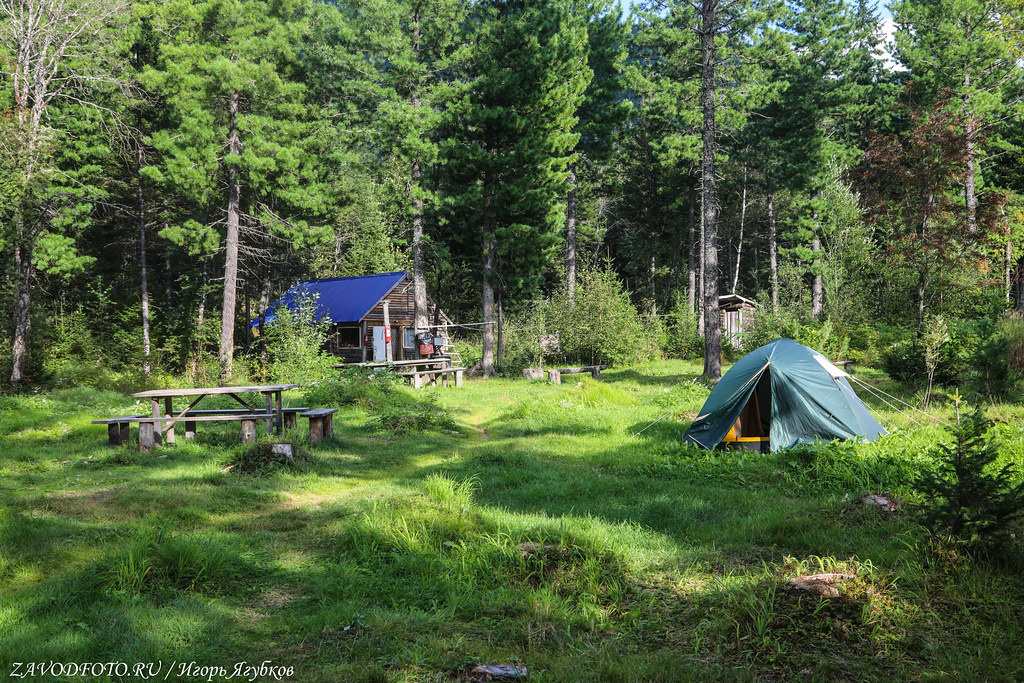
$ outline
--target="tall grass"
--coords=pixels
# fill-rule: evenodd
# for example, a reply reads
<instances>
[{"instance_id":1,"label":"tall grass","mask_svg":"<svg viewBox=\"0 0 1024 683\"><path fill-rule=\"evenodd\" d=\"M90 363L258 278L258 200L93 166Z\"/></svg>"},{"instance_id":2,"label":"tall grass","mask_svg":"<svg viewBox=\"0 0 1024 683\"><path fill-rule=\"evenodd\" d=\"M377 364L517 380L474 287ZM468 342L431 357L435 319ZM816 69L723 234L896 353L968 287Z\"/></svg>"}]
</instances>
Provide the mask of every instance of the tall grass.
<instances>
[{"instance_id":1,"label":"tall grass","mask_svg":"<svg viewBox=\"0 0 1024 683\"><path fill-rule=\"evenodd\" d=\"M1020 563L984 564L930 541L908 513L917 501L906 484L933 464L926 447L942 437L939 427L919 426L882 405L871 405L901 431L874 444L818 444L773 454L698 451L682 446L681 436L707 396L697 364L671 361L556 385L506 380L468 381L462 390L389 388L337 402L334 440L306 446L313 456L304 467L255 478L222 471L229 454L238 452L237 429L203 425L197 439L147 454L106 447L106 430L89 419L145 410L117 393L85 389L0 398L0 672L21 661L53 659L222 662L271 660L296 667L296 680L459 680L482 662L514 662L528 666L533 680L937 679L1016 680L1024 675L1016 644L1023 631ZM457 428L401 431L382 425L370 404L382 396L418 406L429 396ZM1019 463L1024 456L1021 406L1005 403L994 407L1005 462ZM789 589L790 578L823 572L850 574L837 599L801 594ZM891 491L902 503L893 515L867 509L861 494ZM934 410L948 417L946 397L939 391Z\"/></svg>"}]
</instances>

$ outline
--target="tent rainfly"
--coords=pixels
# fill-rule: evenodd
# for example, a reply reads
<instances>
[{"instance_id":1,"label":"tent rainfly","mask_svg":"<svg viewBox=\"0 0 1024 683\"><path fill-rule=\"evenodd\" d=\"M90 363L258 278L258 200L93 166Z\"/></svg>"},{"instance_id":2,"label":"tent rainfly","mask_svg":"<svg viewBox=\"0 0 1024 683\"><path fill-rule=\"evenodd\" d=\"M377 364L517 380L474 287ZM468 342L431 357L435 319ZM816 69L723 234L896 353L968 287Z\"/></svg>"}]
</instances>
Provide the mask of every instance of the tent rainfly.
<instances>
[{"instance_id":1,"label":"tent rainfly","mask_svg":"<svg viewBox=\"0 0 1024 683\"><path fill-rule=\"evenodd\" d=\"M887 432L868 412L849 384L848 375L817 352L790 339L779 338L747 354L728 371L713 390L682 440L710 450L724 446L745 448L762 452L773 451L815 441L848 440L874 441Z\"/></svg>"}]
</instances>

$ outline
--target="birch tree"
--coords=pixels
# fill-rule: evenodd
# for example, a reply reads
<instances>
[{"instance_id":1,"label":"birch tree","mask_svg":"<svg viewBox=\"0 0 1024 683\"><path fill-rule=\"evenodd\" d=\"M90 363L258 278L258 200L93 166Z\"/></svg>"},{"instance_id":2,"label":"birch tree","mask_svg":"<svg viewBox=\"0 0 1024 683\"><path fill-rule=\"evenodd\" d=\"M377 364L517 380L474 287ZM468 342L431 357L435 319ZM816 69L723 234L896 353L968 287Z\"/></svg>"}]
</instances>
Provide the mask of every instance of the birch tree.
<instances>
[{"instance_id":1,"label":"birch tree","mask_svg":"<svg viewBox=\"0 0 1024 683\"><path fill-rule=\"evenodd\" d=\"M0 64L14 108L0 145L8 163L0 242L11 251L16 289L13 322L11 388L17 390L24 379L29 346L31 300L37 271L73 270L87 263L53 219L70 198L47 192L56 172L52 151L62 140L61 117L52 113L55 105L98 106L89 100L90 91L119 85L119 50L115 43L116 30L126 14L126 4L117 0L0 0L0 49L5 53Z\"/></svg>"}]
</instances>

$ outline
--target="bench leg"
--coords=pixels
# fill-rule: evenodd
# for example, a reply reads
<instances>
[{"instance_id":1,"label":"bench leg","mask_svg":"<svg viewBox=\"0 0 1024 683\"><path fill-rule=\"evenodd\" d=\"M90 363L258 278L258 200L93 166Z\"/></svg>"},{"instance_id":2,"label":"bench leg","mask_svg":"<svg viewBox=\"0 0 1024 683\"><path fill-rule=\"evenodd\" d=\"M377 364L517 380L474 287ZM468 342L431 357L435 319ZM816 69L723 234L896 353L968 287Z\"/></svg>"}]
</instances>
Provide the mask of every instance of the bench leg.
<instances>
[{"instance_id":1,"label":"bench leg","mask_svg":"<svg viewBox=\"0 0 1024 683\"><path fill-rule=\"evenodd\" d=\"M456 388L461 388L463 384L463 370L457 370L455 374L455 384Z\"/></svg>"},{"instance_id":2,"label":"bench leg","mask_svg":"<svg viewBox=\"0 0 1024 683\"><path fill-rule=\"evenodd\" d=\"M449 381L448 374L442 374L441 377L442 386L446 388L449 386Z\"/></svg>"},{"instance_id":3,"label":"bench leg","mask_svg":"<svg viewBox=\"0 0 1024 683\"><path fill-rule=\"evenodd\" d=\"M422 384L422 376L419 374L413 374L413 385L415 389L421 388Z\"/></svg>"},{"instance_id":4,"label":"bench leg","mask_svg":"<svg viewBox=\"0 0 1024 683\"><path fill-rule=\"evenodd\" d=\"M292 412L287 412L283 414L284 426L285 430L295 429L297 425L297 417L296 413Z\"/></svg>"},{"instance_id":5,"label":"bench leg","mask_svg":"<svg viewBox=\"0 0 1024 683\"><path fill-rule=\"evenodd\" d=\"M555 369L556 370L547 370L547 378L549 383L560 384L561 382L560 376L561 374L559 370Z\"/></svg>"},{"instance_id":6,"label":"bench leg","mask_svg":"<svg viewBox=\"0 0 1024 683\"><path fill-rule=\"evenodd\" d=\"M151 452L155 444L155 431L153 422L139 422L139 449L143 452Z\"/></svg>"},{"instance_id":7,"label":"bench leg","mask_svg":"<svg viewBox=\"0 0 1024 683\"><path fill-rule=\"evenodd\" d=\"M241 439L242 443L250 443L254 441L256 437L256 420L241 420Z\"/></svg>"},{"instance_id":8,"label":"bench leg","mask_svg":"<svg viewBox=\"0 0 1024 683\"><path fill-rule=\"evenodd\" d=\"M117 447L121 445L120 432L120 423L110 423L108 426L108 446L113 447Z\"/></svg>"},{"instance_id":9,"label":"bench leg","mask_svg":"<svg viewBox=\"0 0 1024 683\"><path fill-rule=\"evenodd\" d=\"M311 444L315 444L321 442L324 436L324 419L320 417L309 417L309 435Z\"/></svg>"},{"instance_id":10,"label":"bench leg","mask_svg":"<svg viewBox=\"0 0 1024 683\"><path fill-rule=\"evenodd\" d=\"M190 439L194 439L196 434L197 428L197 421L185 421L184 426L185 432L184 437L186 440Z\"/></svg>"},{"instance_id":11,"label":"bench leg","mask_svg":"<svg viewBox=\"0 0 1024 683\"><path fill-rule=\"evenodd\" d=\"M167 424L166 433L166 442L170 444L175 442L175 422L171 422ZM166 415L173 415L172 398L168 397L165 400L165 407Z\"/></svg>"},{"instance_id":12,"label":"bench leg","mask_svg":"<svg viewBox=\"0 0 1024 683\"><path fill-rule=\"evenodd\" d=\"M601 372L599 368L595 368L592 372L592 377L598 381L601 377Z\"/></svg>"},{"instance_id":13,"label":"bench leg","mask_svg":"<svg viewBox=\"0 0 1024 683\"><path fill-rule=\"evenodd\" d=\"M323 429L324 434L324 438L334 439L333 422L333 415L329 414L323 417L324 424Z\"/></svg>"}]
</instances>

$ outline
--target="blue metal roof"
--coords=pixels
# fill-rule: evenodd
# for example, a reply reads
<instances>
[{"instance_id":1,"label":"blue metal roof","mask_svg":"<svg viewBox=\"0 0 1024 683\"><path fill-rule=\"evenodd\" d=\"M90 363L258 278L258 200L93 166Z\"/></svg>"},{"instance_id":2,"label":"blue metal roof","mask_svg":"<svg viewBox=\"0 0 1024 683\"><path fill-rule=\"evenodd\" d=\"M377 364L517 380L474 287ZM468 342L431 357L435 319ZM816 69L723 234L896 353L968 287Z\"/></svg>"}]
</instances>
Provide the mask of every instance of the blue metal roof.
<instances>
[{"instance_id":1,"label":"blue metal roof","mask_svg":"<svg viewBox=\"0 0 1024 683\"><path fill-rule=\"evenodd\" d=\"M403 271L370 275L299 281L269 307L266 314L266 323L273 322L275 311L284 306L294 310L301 298L315 296L317 303L315 314L318 320L328 320L333 323L358 321L370 312L402 279L407 274ZM258 326L258 317L250 323L250 327Z\"/></svg>"}]
</instances>

